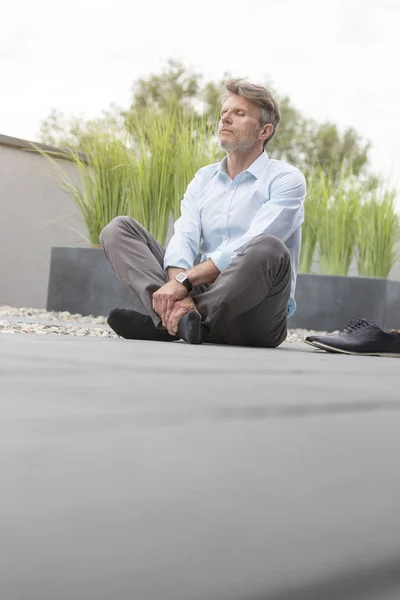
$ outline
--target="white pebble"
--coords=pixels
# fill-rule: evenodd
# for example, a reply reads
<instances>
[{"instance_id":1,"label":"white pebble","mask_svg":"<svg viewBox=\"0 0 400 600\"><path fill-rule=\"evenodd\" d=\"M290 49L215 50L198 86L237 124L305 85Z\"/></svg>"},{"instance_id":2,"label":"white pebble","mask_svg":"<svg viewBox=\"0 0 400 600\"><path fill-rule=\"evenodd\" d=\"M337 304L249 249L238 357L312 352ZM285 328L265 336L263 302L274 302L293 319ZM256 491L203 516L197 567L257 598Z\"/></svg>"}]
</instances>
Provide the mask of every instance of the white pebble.
<instances>
[{"instance_id":1,"label":"white pebble","mask_svg":"<svg viewBox=\"0 0 400 600\"><path fill-rule=\"evenodd\" d=\"M53 334L81 337L93 336L94 337L119 337L107 326L106 316L100 316L73 314L67 311L58 312L52 311L50 312L43 309L21 308L15 308L7 306L0 306L0 333L15 333L40 335ZM289 329L286 341L291 343L302 342L307 335L322 335L326 333L311 330L297 329ZM35 318L39 321L34 323L12 321L12 317L19 318L29 317L30 319ZM52 325L47 324L40 321L70 321L76 324L57 324ZM91 325L105 325L105 328L99 328L91 327Z\"/></svg>"}]
</instances>

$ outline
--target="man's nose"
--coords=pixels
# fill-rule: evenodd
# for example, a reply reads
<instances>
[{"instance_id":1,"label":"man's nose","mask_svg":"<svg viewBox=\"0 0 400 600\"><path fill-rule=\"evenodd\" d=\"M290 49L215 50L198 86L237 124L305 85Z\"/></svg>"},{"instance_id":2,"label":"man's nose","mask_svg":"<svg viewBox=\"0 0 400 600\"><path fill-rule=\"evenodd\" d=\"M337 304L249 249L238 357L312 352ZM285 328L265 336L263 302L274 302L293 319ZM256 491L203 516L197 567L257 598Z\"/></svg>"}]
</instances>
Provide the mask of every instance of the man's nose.
<instances>
[{"instance_id":1,"label":"man's nose","mask_svg":"<svg viewBox=\"0 0 400 600\"><path fill-rule=\"evenodd\" d=\"M231 122L231 116L226 113L225 113L222 118L222 123L229 122Z\"/></svg>"}]
</instances>

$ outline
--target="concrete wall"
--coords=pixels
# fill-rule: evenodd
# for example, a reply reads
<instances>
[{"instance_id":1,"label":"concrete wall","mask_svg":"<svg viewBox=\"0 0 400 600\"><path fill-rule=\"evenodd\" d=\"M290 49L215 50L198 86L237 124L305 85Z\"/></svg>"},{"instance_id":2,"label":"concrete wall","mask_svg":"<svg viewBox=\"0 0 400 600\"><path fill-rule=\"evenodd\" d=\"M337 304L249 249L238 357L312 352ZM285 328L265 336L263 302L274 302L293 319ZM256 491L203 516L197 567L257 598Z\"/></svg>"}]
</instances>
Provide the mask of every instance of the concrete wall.
<instances>
[{"instance_id":1,"label":"concrete wall","mask_svg":"<svg viewBox=\"0 0 400 600\"><path fill-rule=\"evenodd\" d=\"M6 136L0 136L0 305L41 308L46 307L51 246L74 246L85 247L89 245L80 235L69 228L74 228L84 235L88 234L79 212L73 201L61 188L48 161L39 154L27 151L29 143ZM78 180L75 165L66 161L59 161L70 175Z\"/></svg>"}]
</instances>

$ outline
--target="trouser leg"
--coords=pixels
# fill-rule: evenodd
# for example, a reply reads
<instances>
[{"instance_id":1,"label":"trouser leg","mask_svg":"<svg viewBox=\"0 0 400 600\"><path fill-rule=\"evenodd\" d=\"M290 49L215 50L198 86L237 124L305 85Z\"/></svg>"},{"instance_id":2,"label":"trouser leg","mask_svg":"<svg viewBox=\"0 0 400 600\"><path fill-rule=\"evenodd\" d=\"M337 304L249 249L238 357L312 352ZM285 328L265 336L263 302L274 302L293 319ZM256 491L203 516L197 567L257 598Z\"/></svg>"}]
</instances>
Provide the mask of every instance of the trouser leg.
<instances>
[{"instance_id":1,"label":"trouser leg","mask_svg":"<svg viewBox=\"0 0 400 600\"><path fill-rule=\"evenodd\" d=\"M106 257L110 262L115 273L122 282L126 284L141 301L146 314L150 315L156 327L163 328L160 316L152 309L152 297L155 292L166 283L168 279L163 269L165 250L145 228L132 218L127 216L120 216L113 219L101 232L100 238ZM194 288L193 293L200 293L200 288Z\"/></svg>"},{"instance_id":2,"label":"trouser leg","mask_svg":"<svg viewBox=\"0 0 400 600\"><path fill-rule=\"evenodd\" d=\"M203 318L204 323L211 333L207 341L238 345L275 347L284 341L287 331L287 309L290 297L291 277L290 255L286 246L278 239L272 236L259 235L249 242L235 257L230 264L204 292L194 298L196 306Z\"/></svg>"},{"instance_id":3,"label":"trouser leg","mask_svg":"<svg viewBox=\"0 0 400 600\"><path fill-rule=\"evenodd\" d=\"M118 278L128 286L141 301L147 314L151 316L155 325L159 325L161 321L160 317L152 310L152 294L167 282L167 277L163 269L163 261L165 250L146 229L131 217L120 216L113 219L101 232L100 238L105 254Z\"/></svg>"}]
</instances>

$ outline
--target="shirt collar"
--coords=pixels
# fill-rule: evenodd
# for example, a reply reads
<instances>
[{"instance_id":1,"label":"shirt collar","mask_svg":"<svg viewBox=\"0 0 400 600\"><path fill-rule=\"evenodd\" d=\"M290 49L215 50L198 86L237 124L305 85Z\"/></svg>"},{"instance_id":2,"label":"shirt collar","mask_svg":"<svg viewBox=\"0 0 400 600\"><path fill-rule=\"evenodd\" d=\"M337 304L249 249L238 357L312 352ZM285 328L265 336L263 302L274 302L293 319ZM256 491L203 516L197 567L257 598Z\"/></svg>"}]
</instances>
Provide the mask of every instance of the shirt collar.
<instances>
[{"instance_id":1,"label":"shirt collar","mask_svg":"<svg viewBox=\"0 0 400 600\"><path fill-rule=\"evenodd\" d=\"M257 179L259 178L266 167L269 159L267 154L264 150L259 157L243 172L249 172ZM226 155L221 161L218 166L218 171L222 171L222 172L226 173L227 157Z\"/></svg>"}]
</instances>

